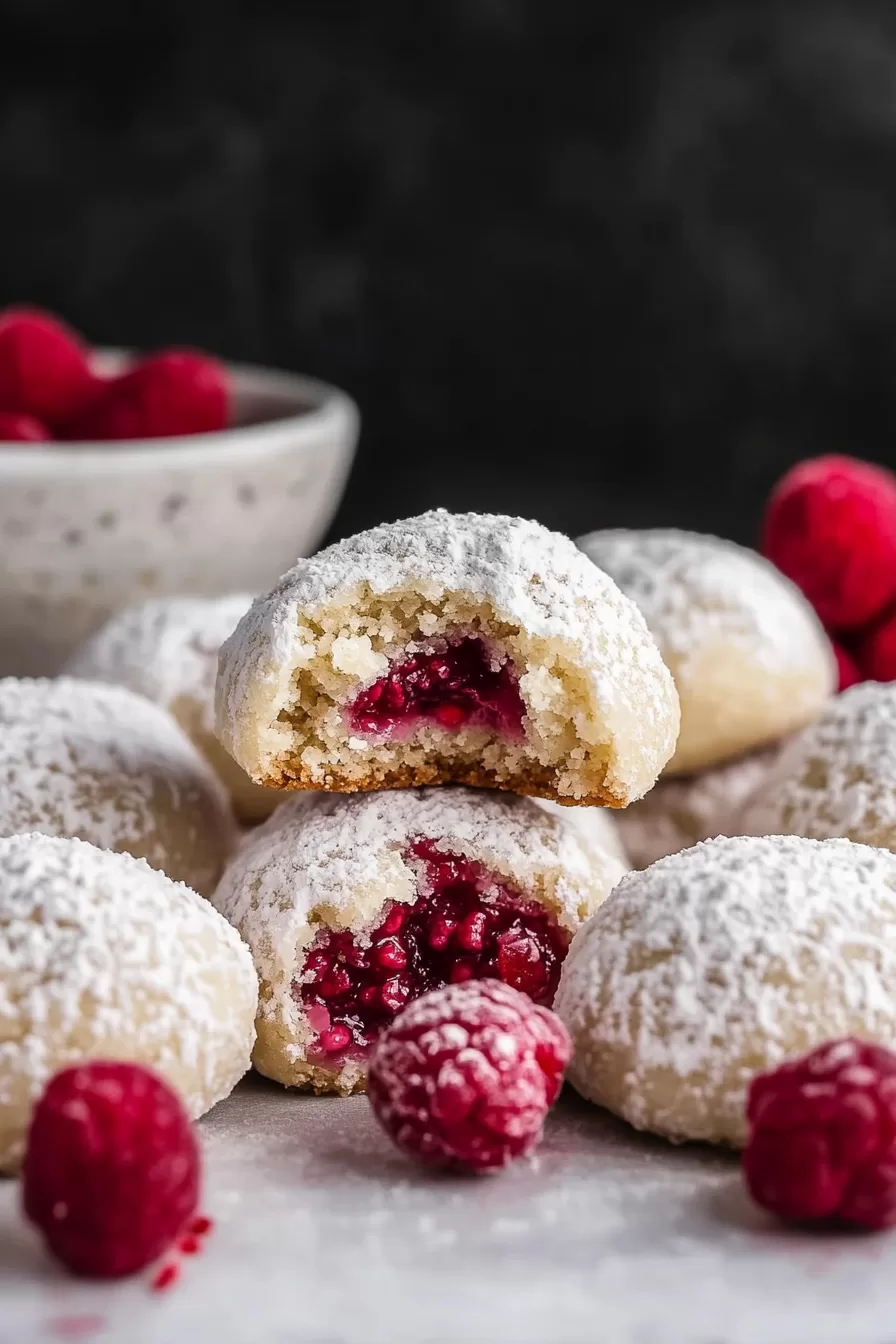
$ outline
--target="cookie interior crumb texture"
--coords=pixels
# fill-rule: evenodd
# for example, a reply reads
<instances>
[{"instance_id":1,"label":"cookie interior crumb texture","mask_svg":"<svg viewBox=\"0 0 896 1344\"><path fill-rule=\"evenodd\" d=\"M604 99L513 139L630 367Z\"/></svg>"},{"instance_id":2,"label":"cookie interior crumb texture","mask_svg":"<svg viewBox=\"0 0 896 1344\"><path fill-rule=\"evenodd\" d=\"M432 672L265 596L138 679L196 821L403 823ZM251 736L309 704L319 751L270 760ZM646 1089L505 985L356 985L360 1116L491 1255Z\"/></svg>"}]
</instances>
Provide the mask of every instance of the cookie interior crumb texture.
<instances>
[{"instance_id":1,"label":"cookie interior crumb texture","mask_svg":"<svg viewBox=\"0 0 896 1344\"><path fill-rule=\"evenodd\" d=\"M566 538L524 520L488 515L453 515L441 510L356 535L300 563L251 609L222 649L217 690L217 730L223 744L257 782L276 787L352 791L449 782L503 788L565 802L623 806L649 789L674 749L679 719L675 687L637 607ZM450 724L423 715L406 730L367 731L352 716L357 699L416 656L448 655L467 640L481 641L486 669L512 687L521 707L517 729L499 729L470 714Z\"/></svg>"}]
</instances>

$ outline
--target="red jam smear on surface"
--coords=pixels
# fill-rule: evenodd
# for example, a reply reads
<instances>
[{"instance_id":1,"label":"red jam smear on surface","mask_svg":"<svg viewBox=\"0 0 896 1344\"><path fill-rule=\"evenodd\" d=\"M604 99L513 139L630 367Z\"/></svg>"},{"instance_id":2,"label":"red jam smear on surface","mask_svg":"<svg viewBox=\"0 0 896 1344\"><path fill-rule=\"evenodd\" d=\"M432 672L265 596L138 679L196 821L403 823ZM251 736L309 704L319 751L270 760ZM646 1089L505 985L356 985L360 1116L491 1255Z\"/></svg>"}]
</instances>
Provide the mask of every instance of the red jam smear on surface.
<instances>
[{"instance_id":1,"label":"red jam smear on surface","mask_svg":"<svg viewBox=\"0 0 896 1344\"><path fill-rule=\"evenodd\" d=\"M405 856L417 868L419 897L413 904L390 903L365 947L349 932L325 930L314 941L291 993L303 1006L317 1038L308 1055L310 1062L335 1066L347 1058L363 1059L379 1033L409 1001L435 988L474 978L496 978L529 995L536 1003L551 1006L571 937L542 905L524 897L477 862L437 850L432 842L420 839Z\"/></svg>"},{"instance_id":2,"label":"red jam smear on surface","mask_svg":"<svg viewBox=\"0 0 896 1344\"><path fill-rule=\"evenodd\" d=\"M388 673L358 694L348 711L349 730L363 736L394 737L410 731L422 721L430 721L450 730L468 725L482 727L517 739L523 735L522 722L525 710L512 660L492 654L479 636L466 636L435 651L417 653L391 665Z\"/></svg>"}]
</instances>

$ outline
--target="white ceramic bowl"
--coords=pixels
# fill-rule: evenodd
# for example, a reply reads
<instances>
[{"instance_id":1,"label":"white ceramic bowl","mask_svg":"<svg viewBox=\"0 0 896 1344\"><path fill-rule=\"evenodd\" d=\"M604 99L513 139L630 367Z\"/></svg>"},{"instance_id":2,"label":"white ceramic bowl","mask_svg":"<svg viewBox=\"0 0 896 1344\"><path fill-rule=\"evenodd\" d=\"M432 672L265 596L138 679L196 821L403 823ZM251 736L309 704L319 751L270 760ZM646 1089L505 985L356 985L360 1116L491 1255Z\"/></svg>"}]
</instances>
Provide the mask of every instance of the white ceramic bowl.
<instances>
[{"instance_id":1,"label":"white ceramic bowl","mask_svg":"<svg viewBox=\"0 0 896 1344\"><path fill-rule=\"evenodd\" d=\"M0 674L53 675L76 645L121 607L148 597L187 593L208 596L264 590L300 556L309 554L321 540L342 496L360 430L357 407L345 393L318 381L251 367L231 367L235 427L215 434L117 443L52 445L44 447L0 446ZM97 358L104 369L114 370L127 356L108 351Z\"/></svg>"}]
</instances>

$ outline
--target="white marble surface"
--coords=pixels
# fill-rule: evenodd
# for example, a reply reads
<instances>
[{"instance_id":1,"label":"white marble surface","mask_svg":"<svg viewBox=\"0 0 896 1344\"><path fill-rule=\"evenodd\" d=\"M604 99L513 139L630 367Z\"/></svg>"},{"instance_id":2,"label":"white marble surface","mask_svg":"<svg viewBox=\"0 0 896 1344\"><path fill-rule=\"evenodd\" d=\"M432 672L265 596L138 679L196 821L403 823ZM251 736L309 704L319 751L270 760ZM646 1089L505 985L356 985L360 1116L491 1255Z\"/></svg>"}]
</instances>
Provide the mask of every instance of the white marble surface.
<instances>
[{"instance_id":1,"label":"white marble surface","mask_svg":"<svg viewBox=\"0 0 896 1344\"><path fill-rule=\"evenodd\" d=\"M64 1338L122 1344L489 1344L890 1344L896 1339L896 1236L812 1236L783 1231L747 1204L733 1156L698 1148L674 1148L635 1134L572 1096L563 1097L536 1160L489 1179L440 1178L421 1173L394 1151L370 1118L366 1099L303 1098L251 1079L202 1123L208 1173L206 1205L217 1225L201 1257L184 1262L183 1278L165 1295L152 1295L145 1277L111 1286L75 1282L50 1264L17 1211L17 1186L0 1184L0 1344L30 1344Z\"/></svg>"}]
</instances>

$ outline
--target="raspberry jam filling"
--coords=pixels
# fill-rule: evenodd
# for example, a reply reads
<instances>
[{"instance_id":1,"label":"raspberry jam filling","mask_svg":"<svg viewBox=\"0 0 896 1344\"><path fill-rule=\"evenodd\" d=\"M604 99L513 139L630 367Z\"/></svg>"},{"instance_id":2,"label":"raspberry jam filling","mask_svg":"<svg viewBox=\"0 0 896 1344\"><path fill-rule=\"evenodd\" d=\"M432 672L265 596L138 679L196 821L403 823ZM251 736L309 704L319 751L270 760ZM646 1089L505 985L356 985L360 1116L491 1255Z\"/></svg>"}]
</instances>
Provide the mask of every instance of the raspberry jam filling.
<instances>
[{"instance_id":1,"label":"raspberry jam filling","mask_svg":"<svg viewBox=\"0 0 896 1344\"><path fill-rule=\"evenodd\" d=\"M495 978L529 995L537 1004L551 1005L571 937L542 905L526 898L475 861L438 851L430 841L416 841L406 856L418 872L418 899L412 904L390 903L379 926L362 945L349 931L322 931L309 949L302 973L292 986L292 994L303 1006L316 1039L308 1054L309 1061L334 1066L347 1058L362 1059L380 1032L408 1002L437 987L472 979Z\"/></svg>"},{"instance_id":2,"label":"raspberry jam filling","mask_svg":"<svg viewBox=\"0 0 896 1344\"><path fill-rule=\"evenodd\" d=\"M518 738L523 734L522 721L525 710L512 660L492 652L478 636L465 636L456 642L444 644L439 651L420 652L392 664L387 674L359 693L347 711L350 730L356 734L394 737L410 731L422 721L430 721L450 730L473 725Z\"/></svg>"}]
</instances>

